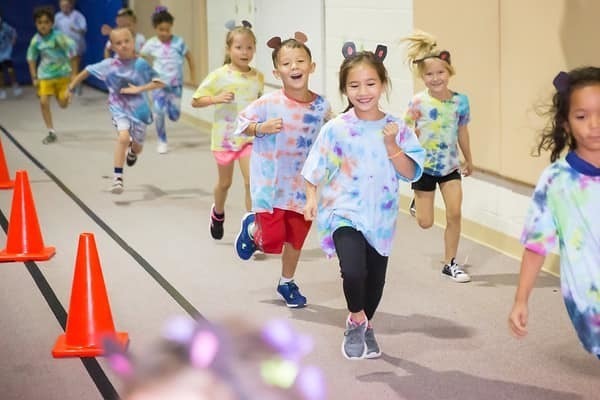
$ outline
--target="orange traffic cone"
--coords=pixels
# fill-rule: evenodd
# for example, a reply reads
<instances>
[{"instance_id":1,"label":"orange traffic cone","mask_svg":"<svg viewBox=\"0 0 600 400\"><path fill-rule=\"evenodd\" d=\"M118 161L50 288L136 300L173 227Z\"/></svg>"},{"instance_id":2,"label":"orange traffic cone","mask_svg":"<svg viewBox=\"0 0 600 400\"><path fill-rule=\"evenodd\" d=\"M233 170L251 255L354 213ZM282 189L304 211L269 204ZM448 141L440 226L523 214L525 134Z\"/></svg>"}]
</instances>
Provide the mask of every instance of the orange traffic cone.
<instances>
[{"instance_id":1,"label":"orange traffic cone","mask_svg":"<svg viewBox=\"0 0 600 400\"><path fill-rule=\"evenodd\" d=\"M0 189L8 189L14 187L14 181L10 180L8 169L1 141L0 142Z\"/></svg>"},{"instance_id":2,"label":"orange traffic cone","mask_svg":"<svg viewBox=\"0 0 600 400\"><path fill-rule=\"evenodd\" d=\"M7 236L7 244L5 249L0 252L0 262L19 261L40 261L47 260L55 254L55 247L45 247L40 229L34 202L28 178L27 172L23 170L18 170L16 174L15 188L13 194L10 218Z\"/></svg>"},{"instance_id":3,"label":"orange traffic cone","mask_svg":"<svg viewBox=\"0 0 600 400\"><path fill-rule=\"evenodd\" d=\"M98 254L93 233L82 233L79 237L79 242L76 261L68 316L65 334L60 335L52 351L53 357L94 357L104 354L103 339L110 338L126 348L129 341L128 333L115 332L113 321Z\"/></svg>"}]
</instances>

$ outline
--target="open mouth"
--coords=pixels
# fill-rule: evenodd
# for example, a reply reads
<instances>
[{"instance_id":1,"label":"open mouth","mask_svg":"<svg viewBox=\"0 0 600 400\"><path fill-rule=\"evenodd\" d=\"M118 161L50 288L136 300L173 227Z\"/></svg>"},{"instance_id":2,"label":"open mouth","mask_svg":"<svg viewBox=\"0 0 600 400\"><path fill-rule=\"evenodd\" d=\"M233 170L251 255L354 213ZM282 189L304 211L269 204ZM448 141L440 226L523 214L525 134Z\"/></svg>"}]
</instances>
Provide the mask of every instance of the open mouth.
<instances>
[{"instance_id":1,"label":"open mouth","mask_svg":"<svg viewBox=\"0 0 600 400\"><path fill-rule=\"evenodd\" d=\"M298 80L302 78L303 76L303 74L301 73L294 73L290 75L290 78L294 80Z\"/></svg>"}]
</instances>

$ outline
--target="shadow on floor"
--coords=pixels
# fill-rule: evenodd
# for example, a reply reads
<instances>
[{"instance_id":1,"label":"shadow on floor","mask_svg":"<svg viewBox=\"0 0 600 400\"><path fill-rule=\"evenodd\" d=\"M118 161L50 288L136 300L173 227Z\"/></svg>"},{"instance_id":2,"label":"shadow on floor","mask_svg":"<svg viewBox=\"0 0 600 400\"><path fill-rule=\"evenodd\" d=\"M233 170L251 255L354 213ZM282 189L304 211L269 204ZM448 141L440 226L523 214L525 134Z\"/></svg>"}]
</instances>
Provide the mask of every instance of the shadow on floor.
<instances>
[{"instance_id":1,"label":"shadow on floor","mask_svg":"<svg viewBox=\"0 0 600 400\"><path fill-rule=\"evenodd\" d=\"M515 287L518 285L519 273L502 273L500 274L485 274L471 275L471 282L479 286L488 287L497 287L504 286ZM536 278L535 288L541 288L554 287L559 289L560 285L559 278L546 274L541 274Z\"/></svg>"}]
</instances>

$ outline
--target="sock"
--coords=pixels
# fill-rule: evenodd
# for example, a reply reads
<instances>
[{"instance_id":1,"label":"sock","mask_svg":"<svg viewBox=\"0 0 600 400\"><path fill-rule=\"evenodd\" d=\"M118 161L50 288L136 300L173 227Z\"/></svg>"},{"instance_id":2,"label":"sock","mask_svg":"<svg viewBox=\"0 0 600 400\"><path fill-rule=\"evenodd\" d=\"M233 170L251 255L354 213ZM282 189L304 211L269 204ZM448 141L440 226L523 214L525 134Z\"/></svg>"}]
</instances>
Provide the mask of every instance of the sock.
<instances>
[{"instance_id":1,"label":"sock","mask_svg":"<svg viewBox=\"0 0 600 400\"><path fill-rule=\"evenodd\" d=\"M291 278L286 278L282 276L279 281L279 285L283 285L291 282L295 279Z\"/></svg>"},{"instance_id":2,"label":"sock","mask_svg":"<svg viewBox=\"0 0 600 400\"><path fill-rule=\"evenodd\" d=\"M50 128L49 131L49 133L56 134L56 132L54 128Z\"/></svg>"},{"instance_id":3,"label":"sock","mask_svg":"<svg viewBox=\"0 0 600 400\"><path fill-rule=\"evenodd\" d=\"M365 320L361 321L363 322L355 321L350 315L349 318L348 318L350 322L351 323L355 325L361 325L367 323L367 320Z\"/></svg>"},{"instance_id":4,"label":"sock","mask_svg":"<svg viewBox=\"0 0 600 400\"><path fill-rule=\"evenodd\" d=\"M123 172L123 168L115 167L114 168L114 177L116 178L120 178L122 179Z\"/></svg>"},{"instance_id":5,"label":"sock","mask_svg":"<svg viewBox=\"0 0 600 400\"><path fill-rule=\"evenodd\" d=\"M256 223L252 222L248 227L248 233L252 241L254 241L254 235L256 231Z\"/></svg>"}]
</instances>

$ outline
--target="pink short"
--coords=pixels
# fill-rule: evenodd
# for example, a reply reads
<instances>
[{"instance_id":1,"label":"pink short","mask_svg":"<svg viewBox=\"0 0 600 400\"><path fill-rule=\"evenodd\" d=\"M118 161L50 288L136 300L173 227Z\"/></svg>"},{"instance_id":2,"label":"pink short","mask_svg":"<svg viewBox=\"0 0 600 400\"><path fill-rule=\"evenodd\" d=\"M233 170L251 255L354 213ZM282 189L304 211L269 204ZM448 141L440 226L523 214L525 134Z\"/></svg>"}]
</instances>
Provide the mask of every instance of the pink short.
<instances>
[{"instance_id":1,"label":"pink short","mask_svg":"<svg viewBox=\"0 0 600 400\"><path fill-rule=\"evenodd\" d=\"M218 164L223 166L228 165L238 159L250 156L252 151L252 145L251 143L244 146L241 150L237 151L213 151L213 155L217 163Z\"/></svg>"}]
</instances>

